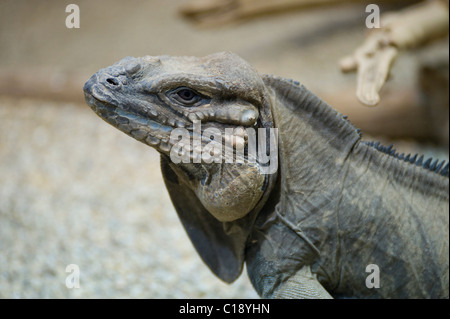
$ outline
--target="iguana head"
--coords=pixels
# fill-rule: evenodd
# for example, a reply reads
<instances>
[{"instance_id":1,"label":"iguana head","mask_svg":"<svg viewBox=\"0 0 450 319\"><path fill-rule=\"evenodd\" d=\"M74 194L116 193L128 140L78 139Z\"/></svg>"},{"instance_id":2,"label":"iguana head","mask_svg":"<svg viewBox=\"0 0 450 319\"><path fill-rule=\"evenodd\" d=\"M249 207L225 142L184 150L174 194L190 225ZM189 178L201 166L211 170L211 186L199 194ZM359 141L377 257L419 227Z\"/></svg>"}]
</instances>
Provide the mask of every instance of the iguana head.
<instances>
[{"instance_id":1,"label":"iguana head","mask_svg":"<svg viewBox=\"0 0 450 319\"><path fill-rule=\"evenodd\" d=\"M171 162L171 166L182 183L193 191L206 209L217 219L224 222L236 220L243 217L254 209L261 198L267 185L266 175L261 172L261 166L258 160L248 162L248 129L271 127L270 112L267 108L268 99L264 83L256 71L244 60L232 53L219 53L204 57L171 57L167 56L134 58L128 57L94 74L84 87L86 101L95 112L107 122L138 140L156 149ZM244 149L243 153L237 153L238 148ZM223 156L217 160L217 152ZM221 150L213 144L218 142Z\"/></svg>"}]
</instances>

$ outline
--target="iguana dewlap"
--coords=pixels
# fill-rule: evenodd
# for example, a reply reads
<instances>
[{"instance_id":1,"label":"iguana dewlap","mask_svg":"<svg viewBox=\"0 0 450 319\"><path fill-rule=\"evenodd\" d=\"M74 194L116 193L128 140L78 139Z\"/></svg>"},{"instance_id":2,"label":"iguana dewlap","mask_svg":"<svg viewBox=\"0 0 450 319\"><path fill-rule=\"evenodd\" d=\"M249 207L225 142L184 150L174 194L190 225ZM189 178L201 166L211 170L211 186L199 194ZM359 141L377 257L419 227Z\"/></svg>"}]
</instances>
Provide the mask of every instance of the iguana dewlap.
<instances>
[{"instance_id":1,"label":"iguana dewlap","mask_svg":"<svg viewBox=\"0 0 450 319\"><path fill-rule=\"evenodd\" d=\"M261 76L246 62L233 53L218 53L201 58L162 56L158 57L126 58L94 74L84 87L87 104L103 119L120 130L160 152L163 177L175 208L190 238L203 260L218 277L227 282L232 282L239 276L246 261L249 277L261 297L304 298L350 297L357 298L449 298L449 164L397 153L393 149L362 141L359 131L344 117L302 86L290 81L270 76ZM276 154L277 170L268 172L262 153L255 159L251 151L252 131L259 137L258 150L264 146ZM212 162L198 155L200 150L215 144L226 145L219 149L223 161ZM370 264L378 267L379 289L366 283L371 274L365 271ZM183 144L173 138L174 132L185 134ZM173 161L174 148L183 161ZM225 161L231 155L236 155L235 161ZM188 145L200 135L196 145ZM237 153L240 146L244 153ZM201 123L201 132L196 128Z\"/></svg>"}]
</instances>

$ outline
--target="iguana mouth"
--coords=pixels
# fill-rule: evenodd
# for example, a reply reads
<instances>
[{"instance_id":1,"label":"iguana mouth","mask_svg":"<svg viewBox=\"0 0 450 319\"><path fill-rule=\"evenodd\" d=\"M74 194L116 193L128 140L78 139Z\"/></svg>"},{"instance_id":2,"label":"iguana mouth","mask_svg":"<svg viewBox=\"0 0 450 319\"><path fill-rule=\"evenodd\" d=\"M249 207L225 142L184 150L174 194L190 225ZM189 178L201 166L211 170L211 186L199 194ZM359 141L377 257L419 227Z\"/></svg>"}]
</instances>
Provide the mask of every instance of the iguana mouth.
<instances>
[{"instance_id":1,"label":"iguana mouth","mask_svg":"<svg viewBox=\"0 0 450 319\"><path fill-rule=\"evenodd\" d=\"M108 101L113 99L110 95L106 95L107 88L103 88L98 81L98 77L94 75L84 86L85 99L87 103L95 113L104 119L110 124L120 129L125 133L146 144L153 147L159 151L169 154L171 148L170 141L170 135L173 129L180 126L172 126L163 124L158 121L154 121L159 118L156 112L151 116L141 114L130 108L126 109L117 102L117 105Z\"/></svg>"},{"instance_id":2,"label":"iguana mouth","mask_svg":"<svg viewBox=\"0 0 450 319\"><path fill-rule=\"evenodd\" d=\"M93 94L85 93L85 98L88 105L92 108L94 112L106 120L110 124L118 128L127 134L140 141L143 142L159 151L169 155L170 151L173 146L170 142L170 135L176 127L162 124L135 112L125 110L120 107L97 98Z\"/></svg>"}]
</instances>

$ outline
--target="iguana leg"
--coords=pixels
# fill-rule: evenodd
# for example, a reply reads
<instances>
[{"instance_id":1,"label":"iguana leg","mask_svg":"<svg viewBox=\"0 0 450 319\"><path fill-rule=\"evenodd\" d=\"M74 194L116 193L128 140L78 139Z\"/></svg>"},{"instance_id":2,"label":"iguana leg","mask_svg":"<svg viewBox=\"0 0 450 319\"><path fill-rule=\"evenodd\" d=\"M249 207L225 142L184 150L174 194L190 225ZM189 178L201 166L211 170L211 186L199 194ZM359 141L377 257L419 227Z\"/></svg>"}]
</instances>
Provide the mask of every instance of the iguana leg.
<instances>
[{"instance_id":1,"label":"iguana leg","mask_svg":"<svg viewBox=\"0 0 450 319\"><path fill-rule=\"evenodd\" d=\"M272 297L279 299L332 299L332 297L319 282L316 277L316 275L311 272L310 266L303 266L297 273L282 284L275 290Z\"/></svg>"}]
</instances>

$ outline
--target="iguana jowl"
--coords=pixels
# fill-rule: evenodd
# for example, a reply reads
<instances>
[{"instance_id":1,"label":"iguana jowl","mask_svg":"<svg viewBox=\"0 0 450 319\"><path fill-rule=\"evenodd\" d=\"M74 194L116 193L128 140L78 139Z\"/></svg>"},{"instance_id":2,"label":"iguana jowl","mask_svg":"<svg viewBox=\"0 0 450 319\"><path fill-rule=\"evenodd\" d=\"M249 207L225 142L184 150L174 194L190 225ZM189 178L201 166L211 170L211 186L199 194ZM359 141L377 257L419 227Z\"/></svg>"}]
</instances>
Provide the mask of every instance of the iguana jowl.
<instances>
[{"instance_id":1,"label":"iguana jowl","mask_svg":"<svg viewBox=\"0 0 450 319\"><path fill-rule=\"evenodd\" d=\"M284 79L260 75L246 62L233 53L219 53L201 58L163 56L159 57L127 58L96 73L84 86L86 101L99 116L117 128L160 152L163 177L175 208L190 238L203 260L218 277L227 282L232 282L239 276L245 261L251 281L261 297L298 298L352 297L357 298L449 298L449 164L398 154L390 148L362 141L359 131L348 120L302 86ZM222 132L227 128L234 128L235 141L248 142L242 128L277 128L279 168L276 174L261 174L262 163L173 163L169 157L173 144L169 136L175 128L184 128L193 135L193 123L201 120L202 130L217 128ZM368 288L366 267L372 264L378 265L380 288Z\"/></svg>"}]
</instances>

